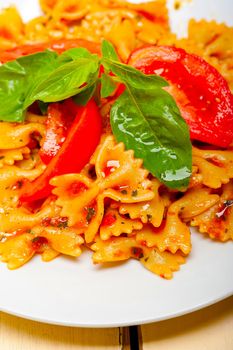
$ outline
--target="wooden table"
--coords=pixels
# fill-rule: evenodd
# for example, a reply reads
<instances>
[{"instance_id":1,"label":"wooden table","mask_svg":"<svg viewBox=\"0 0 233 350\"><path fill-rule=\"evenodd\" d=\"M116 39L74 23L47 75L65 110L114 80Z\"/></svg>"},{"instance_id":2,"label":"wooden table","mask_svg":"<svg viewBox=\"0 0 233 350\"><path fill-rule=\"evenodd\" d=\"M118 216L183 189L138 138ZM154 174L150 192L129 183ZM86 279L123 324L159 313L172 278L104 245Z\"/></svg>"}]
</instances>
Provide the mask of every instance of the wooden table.
<instances>
[{"instance_id":1,"label":"wooden table","mask_svg":"<svg viewBox=\"0 0 233 350\"><path fill-rule=\"evenodd\" d=\"M0 350L82 350L143 350L218 350L233 350L233 296L214 305L199 311L184 316L169 320L137 327L132 327L105 329L90 329L56 326L44 324L22 319L2 313L0 316Z\"/></svg>"}]
</instances>

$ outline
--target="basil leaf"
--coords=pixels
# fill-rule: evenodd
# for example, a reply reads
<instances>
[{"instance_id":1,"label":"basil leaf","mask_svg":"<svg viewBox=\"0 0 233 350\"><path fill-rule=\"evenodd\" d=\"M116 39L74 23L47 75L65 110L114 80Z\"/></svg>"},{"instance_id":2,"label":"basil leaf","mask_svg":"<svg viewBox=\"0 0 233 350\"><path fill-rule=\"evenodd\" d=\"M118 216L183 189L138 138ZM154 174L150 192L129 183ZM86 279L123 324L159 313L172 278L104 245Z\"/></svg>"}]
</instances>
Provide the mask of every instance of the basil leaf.
<instances>
[{"instance_id":1,"label":"basil leaf","mask_svg":"<svg viewBox=\"0 0 233 350\"><path fill-rule=\"evenodd\" d=\"M110 114L112 130L114 135L118 141L123 141L127 149L133 149L136 157L143 159L144 165L152 174L160 179L163 183L172 188L182 188L188 185L191 172L192 161L191 152L191 145L188 128L179 111L174 100L162 87L168 86L166 80L159 76L155 75L146 75L132 67L120 62L113 45L108 42L104 41L102 45L102 53L103 57L101 61L105 69L114 73L126 86L125 92L117 99L112 108Z\"/></svg>"},{"instance_id":2,"label":"basil leaf","mask_svg":"<svg viewBox=\"0 0 233 350\"><path fill-rule=\"evenodd\" d=\"M80 47L78 48L72 48L65 51L58 57L58 61L61 63L65 63L73 61L79 58L88 58L97 57L99 56L90 53L87 49Z\"/></svg>"},{"instance_id":3,"label":"basil leaf","mask_svg":"<svg viewBox=\"0 0 233 350\"><path fill-rule=\"evenodd\" d=\"M107 98L107 97L112 95L112 94L115 90L117 87L117 83L115 83L113 79L108 75L104 73L102 73L101 78L101 98Z\"/></svg>"},{"instance_id":4,"label":"basil leaf","mask_svg":"<svg viewBox=\"0 0 233 350\"><path fill-rule=\"evenodd\" d=\"M190 137L187 124L181 116L174 100L167 92L160 88L152 89L137 89L128 85L125 91L115 102L110 113L112 131L118 142L122 141L128 149L134 150L136 158L143 158L144 165L149 171L168 187L177 189L187 187L191 173L192 162Z\"/></svg>"},{"instance_id":5,"label":"basil leaf","mask_svg":"<svg viewBox=\"0 0 233 350\"><path fill-rule=\"evenodd\" d=\"M40 100L44 102L53 102L63 100L75 95L81 91L81 86L89 80L93 74L95 74L99 69L99 63L96 59L82 58L78 58L77 60L67 63L59 67L55 70L44 80L39 84L38 83L36 87L27 98L24 103L24 108L26 108L30 105L36 100Z\"/></svg>"},{"instance_id":6,"label":"basil leaf","mask_svg":"<svg viewBox=\"0 0 233 350\"><path fill-rule=\"evenodd\" d=\"M0 67L0 119L6 121L11 121L11 116L14 116L14 121L21 121L22 119L23 90L23 84L24 78L26 74L24 68L19 65L18 62L9 62L12 63Z\"/></svg>"},{"instance_id":7,"label":"basil leaf","mask_svg":"<svg viewBox=\"0 0 233 350\"><path fill-rule=\"evenodd\" d=\"M109 41L105 40L102 41L101 49L102 57L110 60L118 62L120 61L117 53L114 47Z\"/></svg>"},{"instance_id":8,"label":"basil leaf","mask_svg":"<svg viewBox=\"0 0 233 350\"><path fill-rule=\"evenodd\" d=\"M95 82L94 80L92 84L88 84L88 87L85 87L82 92L81 92L73 97L74 102L79 105L84 106L88 103L88 101L92 98L95 93L97 85L97 79Z\"/></svg>"},{"instance_id":9,"label":"basil leaf","mask_svg":"<svg viewBox=\"0 0 233 350\"><path fill-rule=\"evenodd\" d=\"M138 70L131 66L124 64L120 62L116 51L115 51L114 47L111 43L104 40L102 44L102 63L106 70L114 73L122 82L130 85L136 88L143 89L148 89L152 88L153 89L158 86L163 87L168 86L167 81L163 78L155 74L151 75L147 75Z\"/></svg>"},{"instance_id":10,"label":"basil leaf","mask_svg":"<svg viewBox=\"0 0 233 350\"><path fill-rule=\"evenodd\" d=\"M83 48L75 48L66 51L61 55L49 50L31 55L25 56L13 61L0 66L0 120L19 122L23 122L26 108L37 100L44 102L53 102L63 100L79 93L88 88L93 85L98 78L99 66L99 59L97 55L92 54L87 50ZM91 95L89 92L89 99Z\"/></svg>"},{"instance_id":11,"label":"basil leaf","mask_svg":"<svg viewBox=\"0 0 233 350\"><path fill-rule=\"evenodd\" d=\"M157 75L147 75L138 70L131 66L125 64L103 59L103 63L104 67L107 67L107 69L114 73L123 83L128 84L135 88L148 90L146 89L153 89L156 87L163 87L168 86L168 85L167 81L163 78Z\"/></svg>"},{"instance_id":12,"label":"basil leaf","mask_svg":"<svg viewBox=\"0 0 233 350\"><path fill-rule=\"evenodd\" d=\"M16 60L0 66L0 120L19 122L24 120L24 100L34 86L39 83L58 65L56 60L58 55L54 52L46 50L46 51L22 57Z\"/></svg>"}]
</instances>

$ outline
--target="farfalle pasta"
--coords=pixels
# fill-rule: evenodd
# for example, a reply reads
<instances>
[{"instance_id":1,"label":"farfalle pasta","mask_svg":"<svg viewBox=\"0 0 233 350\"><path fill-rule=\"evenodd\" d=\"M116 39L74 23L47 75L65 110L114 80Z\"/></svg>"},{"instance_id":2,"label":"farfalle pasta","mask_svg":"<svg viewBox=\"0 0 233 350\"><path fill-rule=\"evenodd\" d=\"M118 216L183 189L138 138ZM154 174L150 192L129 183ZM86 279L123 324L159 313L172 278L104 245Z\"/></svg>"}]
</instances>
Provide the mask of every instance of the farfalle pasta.
<instances>
[{"instance_id":1,"label":"farfalle pasta","mask_svg":"<svg viewBox=\"0 0 233 350\"><path fill-rule=\"evenodd\" d=\"M233 204L232 199L233 189L233 185L232 181L227 184L223 186L221 195L216 203L207 210L202 213L191 218L191 225L198 227L199 231L203 233L207 233L212 239L216 239L222 241L227 241L233 239L232 233L232 229L233 221L232 222L233 214L232 206Z\"/></svg>"},{"instance_id":2,"label":"farfalle pasta","mask_svg":"<svg viewBox=\"0 0 233 350\"><path fill-rule=\"evenodd\" d=\"M144 223L151 223L154 227L158 227L161 225L164 218L166 208L167 208L170 203L169 197L168 193L161 195L159 193L159 188L161 187L161 183L156 179L151 180L151 188L154 193L154 197L152 200L145 202L144 201L137 204L133 203L134 204L121 204L119 210L120 213L124 215L126 214L130 216L131 219L140 219Z\"/></svg>"},{"instance_id":3,"label":"farfalle pasta","mask_svg":"<svg viewBox=\"0 0 233 350\"><path fill-rule=\"evenodd\" d=\"M101 127L93 122L86 127L90 136L86 142L93 142L95 130L99 130L101 136L89 156L88 161L83 163L79 170L66 164L68 171L61 171L54 159L58 156L62 165L64 154L68 153L66 145L68 139L75 149L68 163L72 164L75 158L82 158L82 152L75 148L79 141L74 141L74 135L79 133L78 125L85 117L85 106L74 107L68 98L45 100L35 99L23 112L24 122L11 122L9 113L0 124L0 259L11 269L21 267L37 254L41 255L42 260L47 262L61 255L67 255L77 259L85 248L91 252L94 263L103 264L131 259L136 259L148 270L168 280L184 264L192 250L191 227L210 238L222 242L233 240L233 143L223 147L203 142L199 139L192 140L192 166L189 185L179 188L167 186L165 181L146 169L143 159L136 156L138 149L132 150L125 143L118 141L113 131L113 122L110 118L111 109L117 97L124 93L124 89L109 67L110 75L98 78L89 86L84 79L77 92L85 92L94 87L93 94L98 102L90 107L92 115L101 114ZM71 53L59 60L71 65L77 42L85 44L90 52L82 51L81 59L85 61L91 52L100 55L100 44L103 38L112 42L123 62L127 62L132 51L146 45L172 45L201 56L220 71L232 89L233 50L231 44L232 28L212 22L190 20L188 38L178 40L170 31L165 0L159 0L141 4L134 4L121 0L106 1L40 0L43 15L28 22L23 22L16 8L11 7L0 12L0 61L4 63L48 48L60 54L66 49L71 49ZM109 92L107 97L99 86L100 79L107 79ZM81 115L75 126L72 114L76 107ZM12 74L27 74L16 66L10 66ZM146 136L141 143L149 145L152 139ZM34 197L31 193L36 183L38 195ZM56 152L45 149L56 144ZM178 102L183 101L184 95L179 93ZM59 94L59 88L54 88L54 95ZM161 69L154 69L155 74L160 74ZM28 52L28 44L33 46L32 51ZM38 88L37 96L43 96ZM43 185L47 181L46 194ZM177 179L183 174L176 172ZM96 75L92 70L91 80ZM141 105L137 104L139 115ZM31 86L30 95L35 90ZM119 129L125 128L122 122ZM162 113L158 105L158 114ZM161 129L168 130L161 124ZM129 122L133 115L129 114ZM129 135L132 130L126 130Z\"/></svg>"},{"instance_id":4,"label":"farfalle pasta","mask_svg":"<svg viewBox=\"0 0 233 350\"><path fill-rule=\"evenodd\" d=\"M83 175L65 175L52 179L51 184L56 188L52 191L57 197L56 204L61 207L61 215L68 218L68 225L73 226L78 225L83 228L86 242L91 243L98 231L104 215L104 200L109 199L119 202L128 203L136 203L153 198L154 194L149 188L151 182L146 179L148 172L141 168L141 161L134 159L132 151L124 151L124 144L115 144L112 136L108 136L98 150L98 154L95 159L95 166L96 180L92 181ZM72 189L78 186L81 190L75 190L72 194Z\"/></svg>"}]
</instances>

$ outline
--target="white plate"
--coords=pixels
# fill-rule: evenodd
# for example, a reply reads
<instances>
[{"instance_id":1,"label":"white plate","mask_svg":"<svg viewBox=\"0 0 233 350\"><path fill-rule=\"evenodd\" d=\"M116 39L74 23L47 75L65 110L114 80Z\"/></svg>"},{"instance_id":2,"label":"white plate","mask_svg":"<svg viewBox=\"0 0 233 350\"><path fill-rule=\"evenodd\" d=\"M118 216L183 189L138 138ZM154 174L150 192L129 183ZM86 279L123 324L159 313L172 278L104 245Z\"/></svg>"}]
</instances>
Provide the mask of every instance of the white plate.
<instances>
[{"instance_id":1,"label":"white plate","mask_svg":"<svg viewBox=\"0 0 233 350\"><path fill-rule=\"evenodd\" d=\"M187 261L175 275L173 280L167 281L155 276L144 268L136 261L119 264L113 264L111 268L92 265L90 252L86 252L76 261L70 258L61 257L49 263L42 263L38 256L22 268L14 271L9 271L4 264L0 264L0 310L27 318L50 323L75 326L96 327L107 327L145 323L170 318L199 309L233 294L233 248L232 241L224 244L211 241L200 234L193 232L192 237L193 247L192 252ZM193 3L186 3L180 12L172 12L172 23L178 31L177 19L182 18L182 31L187 20L187 16L206 17L214 16L220 20L226 19L230 23L230 16L233 12L233 2L225 0L213 1L193 0ZM35 15L39 12L35 1L21 0L3 0L4 6L14 2L22 8L25 19Z\"/></svg>"}]
</instances>

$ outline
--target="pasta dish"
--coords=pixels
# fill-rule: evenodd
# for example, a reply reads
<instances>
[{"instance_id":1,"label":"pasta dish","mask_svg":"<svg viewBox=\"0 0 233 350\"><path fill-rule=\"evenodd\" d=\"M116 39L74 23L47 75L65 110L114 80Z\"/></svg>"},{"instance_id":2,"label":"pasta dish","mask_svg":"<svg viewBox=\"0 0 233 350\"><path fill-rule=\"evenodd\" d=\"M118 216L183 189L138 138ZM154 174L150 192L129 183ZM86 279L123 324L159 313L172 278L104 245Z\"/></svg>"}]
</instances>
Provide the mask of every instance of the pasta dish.
<instances>
[{"instance_id":1,"label":"pasta dish","mask_svg":"<svg viewBox=\"0 0 233 350\"><path fill-rule=\"evenodd\" d=\"M21 267L36 254L40 254L43 261L49 262L60 254L78 258L84 249L91 250L93 262L102 264L136 258L146 269L168 280L188 258L192 248L190 228L197 227L196 234L203 234L211 240L225 242L233 239L233 96L233 48L231 42L233 28L212 22L190 20L187 38L179 39L170 31L165 0L158 0L136 5L122 0L80 0L40 0L43 15L24 24L15 6L3 9L0 16L0 258L11 270Z\"/></svg>"}]
</instances>

